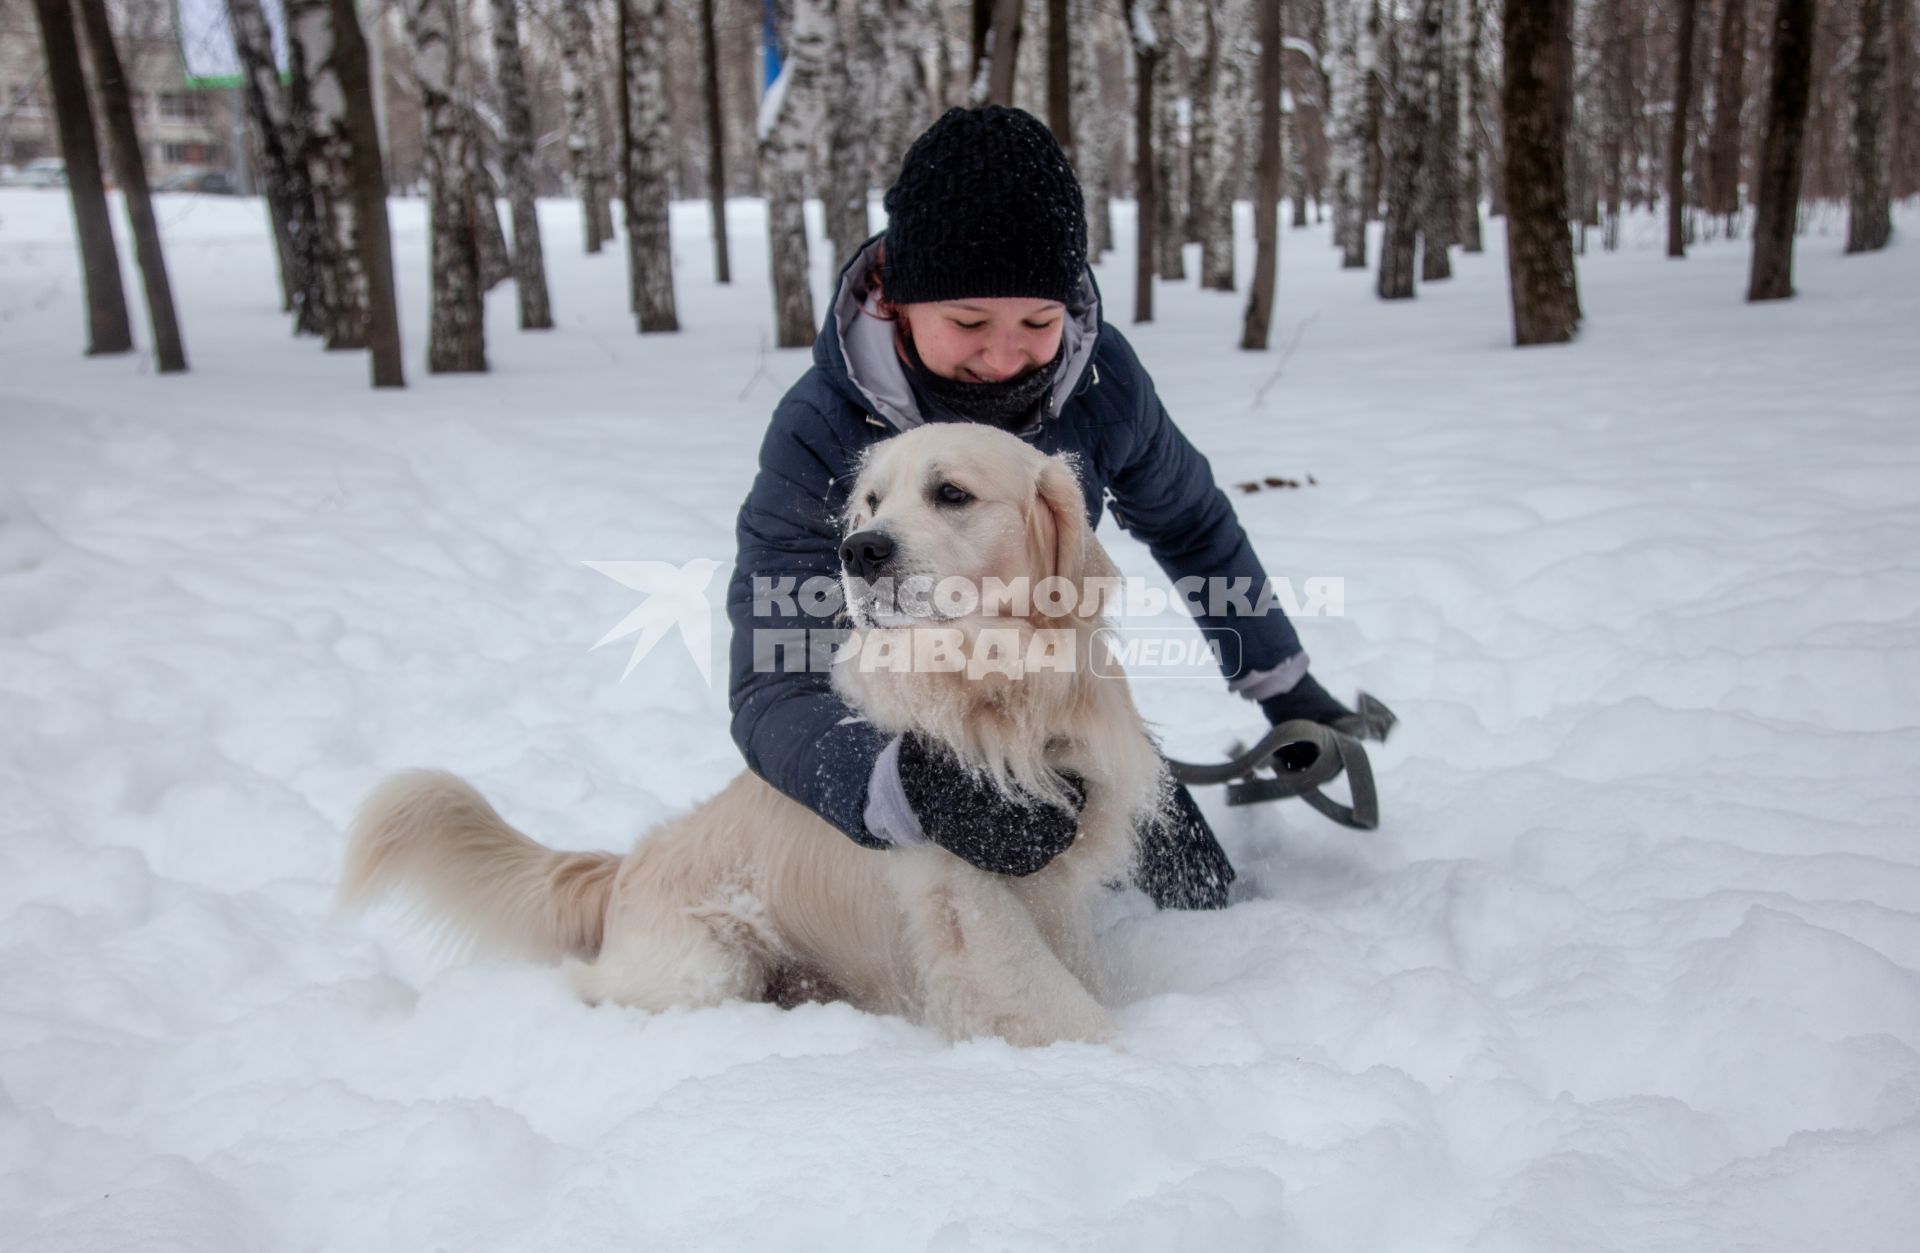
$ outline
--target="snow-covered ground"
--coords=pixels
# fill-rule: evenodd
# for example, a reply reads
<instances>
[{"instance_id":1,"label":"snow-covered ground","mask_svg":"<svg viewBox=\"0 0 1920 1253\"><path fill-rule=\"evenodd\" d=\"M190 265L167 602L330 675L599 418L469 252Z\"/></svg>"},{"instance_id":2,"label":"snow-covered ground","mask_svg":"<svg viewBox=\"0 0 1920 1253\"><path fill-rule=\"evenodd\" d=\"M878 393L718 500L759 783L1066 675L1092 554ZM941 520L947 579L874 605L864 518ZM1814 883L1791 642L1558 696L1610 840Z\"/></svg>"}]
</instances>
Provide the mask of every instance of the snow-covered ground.
<instances>
[{"instance_id":1,"label":"snow-covered ground","mask_svg":"<svg viewBox=\"0 0 1920 1253\"><path fill-rule=\"evenodd\" d=\"M343 922L329 910L345 819L381 773L428 762L468 774L517 822L556 846L617 848L735 772L723 693L677 647L656 648L622 684L625 648L588 649L637 599L584 560L725 558L765 418L808 354L772 351L760 207L733 205L735 285L714 286L702 205L674 211L681 335L632 334L622 256L581 257L573 206L543 205L559 330L517 334L510 286L490 297L490 377L426 377L422 206L394 206L411 388L372 393L363 361L289 338L257 202L165 197L161 211L194 372L160 379L144 358L87 360L64 198L0 192L0 1246L25 1250L1042 1249L1555 1250L1920 1248L1920 372L1920 217L1882 255L1843 259L1837 232L1800 240L1793 302L1745 306L1746 245L1710 242L1669 263L1657 221L1635 220L1622 253L1582 259L1586 329L1573 347L1511 351L1499 244L1408 304L1378 304L1369 274L1342 273L1321 229L1286 233L1275 354L1237 353L1241 299L1162 284L1157 324L1129 330L1171 409L1229 483L1273 475L1316 483L1235 498L1276 573L1344 576L1346 615L1301 624L1324 681L1386 697L1404 723L1377 756L1386 821L1371 835L1338 830L1299 805L1211 811L1244 874L1227 912L1155 915L1137 895L1112 900L1103 936L1125 998L1115 1047L945 1046L923 1030L835 1005L650 1014L577 1005L550 970L441 961L388 915ZM1212 681L1138 685L1178 755L1212 755L1259 720ZM1131 309L1130 259L1099 271L1116 317ZM1144 551L1108 532L1123 569L1148 573Z\"/></svg>"}]
</instances>

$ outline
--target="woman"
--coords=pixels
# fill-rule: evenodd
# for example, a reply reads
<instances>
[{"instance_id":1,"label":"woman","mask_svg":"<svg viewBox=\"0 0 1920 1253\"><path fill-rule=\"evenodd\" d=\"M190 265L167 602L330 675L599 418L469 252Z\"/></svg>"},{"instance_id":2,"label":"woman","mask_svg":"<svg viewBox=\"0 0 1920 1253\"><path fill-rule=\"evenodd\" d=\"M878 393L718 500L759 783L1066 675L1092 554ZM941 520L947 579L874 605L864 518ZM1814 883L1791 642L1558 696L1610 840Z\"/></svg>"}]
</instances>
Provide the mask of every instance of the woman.
<instances>
[{"instance_id":1,"label":"woman","mask_svg":"<svg viewBox=\"0 0 1920 1253\"><path fill-rule=\"evenodd\" d=\"M1172 423L1126 339L1104 322L1087 262L1085 211L1076 177L1047 127L1021 110L990 106L950 111L914 142L885 201L890 224L846 265L809 369L778 405L761 451L759 473L739 516L737 559L730 592L733 733L751 769L860 843L876 848L933 841L991 872L1030 874L1072 842L1076 813L1039 804L1023 807L911 738L892 741L850 715L819 666L794 668L768 644L825 624L789 597L765 593L840 573L839 519L859 458L870 445L928 421L977 421L1008 429L1046 453L1074 453L1093 524L1109 501L1121 526L1147 543L1169 576L1251 580L1238 586L1264 587L1265 573L1205 461ZM1359 720L1314 680L1292 625L1276 610L1260 616L1200 617L1200 626L1238 632L1242 656L1229 688L1259 703L1271 722L1304 718L1353 730ZM1140 885L1162 906L1222 907L1233 872L1191 798L1179 788L1167 824L1144 835Z\"/></svg>"}]
</instances>

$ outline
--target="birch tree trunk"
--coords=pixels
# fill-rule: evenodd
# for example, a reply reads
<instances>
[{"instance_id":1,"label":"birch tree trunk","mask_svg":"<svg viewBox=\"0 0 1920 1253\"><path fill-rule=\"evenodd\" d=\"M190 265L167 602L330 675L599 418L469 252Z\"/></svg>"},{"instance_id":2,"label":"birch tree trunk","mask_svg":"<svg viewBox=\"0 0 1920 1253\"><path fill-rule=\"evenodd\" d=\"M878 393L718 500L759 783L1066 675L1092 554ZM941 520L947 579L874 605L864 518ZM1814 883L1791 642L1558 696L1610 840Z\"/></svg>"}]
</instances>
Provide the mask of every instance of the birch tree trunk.
<instances>
[{"instance_id":1,"label":"birch tree trunk","mask_svg":"<svg viewBox=\"0 0 1920 1253\"><path fill-rule=\"evenodd\" d=\"M499 85L502 127L502 154L513 225L512 259L521 330L552 329L553 323L536 208L532 164L534 140L530 104L518 30L518 12L515 0L491 0L495 65Z\"/></svg>"},{"instance_id":2,"label":"birch tree trunk","mask_svg":"<svg viewBox=\"0 0 1920 1253\"><path fill-rule=\"evenodd\" d=\"M329 350L355 350L367 347L368 290L357 237L350 178L351 142L347 128L347 103L334 62L334 27L330 0L287 0L288 39L293 87L300 116L294 131L306 140L304 157L313 194L315 222L328 241L324 252L326 299L325 347Z\"/></svg>"},{"instance_id":3,"label":"birch tree trunk","mask_svg":"<svg viewBox=\"0 0 1920 1253\"><path fill-rule=\"evenodd\" d=\"M1487 0L1463 0L1465 33L1463 59L1464 84L1458 121L1461 149L1460 171L1461 181L1457 198L1457 238L1466 253L1480 253L1484 249L1479 208L1482 184L1480 109L1484 88L1481 72L1481 61Z\"/></svg>"},{"instance_id":4,"label":"birch tree trunk","mask_svg":"<svg viewBox=\"0 0 1920 1253\"><path fill-rule=\"evenodd\" d=\"M1022 35L1023 8L1021 0L995 0L991 10L985 102L1010 106L1014 105L1014 87Z\"/></svg>"},{"instance_id":5,"label":"birch tree trunk","mask_svg":"<svg viewBox=\"0 0 1920 1253\"><path fill-rule=\"evenodd\" d=\"M827 175L823 206L823 224L836 261L845 261L867 236L868 171L866 138L871 124L872 110L865 67L871 63L871 51L867 44L867 0L840 0L840 10L829 28L834 36L834 55L826 82L830 84Z\"/></svg>"},{"instance_id":6,"label":"birch tree trunk","mask_svg":"<svg viewBox=\"0 0 1920 1253\"><path fill-rule=\"evenodd\" d=\"M1281 97L1284 48L1281 0L1253 0L1258 16L1260 52L1255 107L1259 123L1259 150L1257 159L1254 228L1256 251L1240 347L1246 350L1266 350L1269 346L1272 315L1276 296L1279 259L1279 203L1283 170Z\"/></svg>"},{"instance_id":7,"label":"birch tree trunk","mask_svg":"<svg viewBox=\"0 0 1920 1253\"><path fill-rule=\"evenodd\" d=\"M1740 206L1743 88L1747 18L1745 0L1720 0L1722 8L1715 78L1714 107L1707 166L1707 212L1726 218L1727 235L1732 236Z\"/></svg>"},{"instance_id":8,"label":"birch tree trunk","mask_svg":"<svg viewBox=\"0 0 1920 1253\"><path fill-rule=\"evenodd\" d=\"M1164 0L1125 0L1135 69L1135 116L1136 279L1134 317L1136 323L1152 322L1156 252L1154 236L1158 214L1154 143L1154 92L1161 33L1166 28Z\"/></svg>"},{"instance_id":9,"label":"birch tree trunk","mask_svg":"<svg viewBox=\"0 0 1920 1253\"><path fill-rule=\"evenodd\" d=\"M471 181L473 131L464 102L458 98L460 80L458 61L464 46L458 36L459 14L454 0L408 0L408 24L414 47L413 66L420 99L428 191L431 285L428 363L429 373L485 372L487 368L484 335L484 302L475 201Z\"/></svg>"},{"instance_id":10,"label":"birch tree trunk","mask_svg":"<svg viewBox=\"0 0 1920 1253\"><path fill-rule=\"evenodd\" d=\"M569 167L574 186L581 201L584 248L587 254L599 253L608 236L601 231L609 195L600 154L604 145L599 134L599 111L594 107L590 93L598 92L598 77L592 72L594 44L592 10L587 0L562 0L558 17L562 91L566 118Z\"/></svg>"},{"instance_id":11,"label":"birch tree trunk","mask_svg":"<svg viewBox=\"0 0 1920 1253\"><path fill-rule=\"evenodd\" d=\"M236 48L266 196L279 231L284 232L282 252L296 334L323 334L326 324L326 240L315 215L315 204L306 162L301 158L306 140L293 132L297 121L274 59L270 32L259 0L227 0L227 13Z\"/></svg>"},{"instance_id":12,"label":"birch tree trunk","mask_svg":"<svg viewBox=\"0 0 1920 1253\"><path fill-rule=\"evenodd\" d=\"M627 231L637 326L641 333L678 331L669 230L668 171L671 163L664 72L666 12L664 0L622 0L626 8L623 78L626 84L628 141L625 154Z\"/></svg>"},{"instance_id":13,"label":"birch tree trunk","mask_svg":"<svg viewBox=\"0 0 1920 1253\"><path fill-rule=\"evenodd\" d=\"M366 276L367 322L371 383L376 388L398 388L406 385L393 272L384 164L376 115L374 78L369 50L353 0L330 0L333 23L335 67L346 104L350 191L357 227L355 240L361 272Z\"/></svg>"},{"instance_id":14,"label":"birch tree trunk","mask_svg":"<svg viewBox=\"0 0 1920 1253\"><path fill-rule=\"evenodd\" d=\"M1075 97L1072 113L1076 130L1075 165L1083 186L1088 219L1089 256L1096 261L1113 249L1111 202L1112 194L1111 159L1113 133L1112 110L1103 107L1099 95L1099 76L1096 49L1100 44L1101 15L1088 0L1073 0L1073 25L1079 37L1073 41L1074 70L1071 83Z\"/></svg>"},{"instance_id":15,"label":"birch tree trunk","mask_svg":"<svg viewBox=\"0 0 1920 1253\"><path fill-rule=\"evenodd\" d=\"M1415 296L1414 272L1431 152L1428 132L1431 122L1427 49L1438 39L1441 0L1422 0L1416 25L1410 33L1411 52L1396 66L1391 154L1387 169L1386 213L1377 281L1377 295L1382 299L1406 299Z\"/></svg>"},{"instance_id":16,"label":"birch tree trunk","mask_svg":"<svg viewBox=\"0 0 1920 1253\"><path fill-rule=\"evenodd\" d=\"M487 292L514 275L514 261L499 210L499 188L485 159L487 129L473 102L470 53L463 52L456 61L456 97L464 102L462 112L468 131L468 141L465 149L468 188L473 199L473 213L479 257L482 289Z\"/></svg>"},{"instance_id":17,"label":"birch tree trunk","mask_svg":"<svg viewBox=\"0 0 1920 1253\"><path fill-rule=\"evenodd\" d=\"M68 0L34 0L35 15L39 26L60 149L63 160L81 260L89 324L87 355L101 355L133 351L131 327L101 172L94 121Z\"/></svg>"},{"instance_id":18,"label":"birch tree trunk","mask_svg":"<svg viewBox=\"0 0 1920 1253\"><path fill-rule=\"evenodd\" d=\"M1237 83L1238 32L1246 20L1245 0L1224 0L1204 6L1204 52L1195 86L1193 142L1196 156L1194 189L1201 236L1201 288L1230 292L1236 287L1233 220L1235 176L1238 172L1233 143L1237 113L1232 92Z\"/></svg>"},{"instance_id":19,"label":"birch tree trunk","mask_svg":"<svg viewBox=\"0 0 1920 1253\"><path fill-rule=\"evenodd\" d=\"M1502 106L1504 136L1503 146L1510 291L1516 346L1564 342L1572 339L1580 319L1567 209L1565 60L1573 0L1505 0L1502 24L1503 47Z\"/></svg>"},{"instance_id":20,"label":"birch tree trunk","mask_svg":"<svg viewBox=\"0 0 1920 1253\"><path fill-rule=\"evenodd\" d=\"M128 84L110 26L104 0L76 0L81 31L88 48L96 92L104 113L113 165L122 191L142 278L159 373L185 372L187 364L134 120Z\"/></svg>"},{"instance_id":21,"label":"birch tree trunk","mask_svg":"<svg viewBox=\"0 0 1920 1253\"><path fill-rule=\"evenodd\" d=\"M1685 258L1685 176L1687 141L1691 131L1693 84L1693 48L1698 0L1680 0L1672 113L1669 132L1667 201L1668 229L1667 255L1672 258Z\"/></svg>"},{"instance_id":22,"label":"birch tree trunk","mask_svg":"<svg viewBox=\"0 0 1920 1253\"><path fill-rule=\"evenodd\" d=\"M1421 199L1421 280L1426 283L1451 278L1449 247L1453 244L1458 212L1457 206L1458 96L1451 5L1445 0L1427 0L1422 15L1422 31L1432 28L1432 39L1421 46L1421 76L1425 83L1423 94L1432 111Z\"/></svg>"},{"instance_id":23,"label":"birch tree trunk","mask_svg":"<svg viewBox=\"0 0 1920 1253\"><path fill-rule=\"evenodd\" d=\"M1074 161L1072 111L1070 5L1069 0L1046 0L1047 22L1046 49L1046 94L1048 123L1056 139L1060 143L1071 167Z\"/></svg>"},{"instance_id":24,"label":"birch tree trunk","mask_svg":"<svg viewBox=\"0 0 1920 1253\"><path fill-rule=\"evenodd\" d=\"M883 182L889 182L897 171L908 145L934 117L934 96L924 64L928 44L945 41L934 28L928 9L928 0L885 0L882 33L882 63L879 94L886 107L880 110L874 136L873 168L879 171Z\"/></svg>"},{"instance_id":25,"label":"birch tree trunk","mask_svg":"<svg viewBox=\"0 0 1920 1253\"><path fill-rule=\"evenodd\" d=\"M1157 24L1163 39L1155 65L1154 101L1155 105L1154 136L1156 203L1155 234L1157 257L1156 272L1161 279L1184 280L1185 218L1182 174L1188 167L1186 149L1179 139L1178 102L1183 92L1177 48L1178 24L1187 6L1174 0L1161 0L1157 7L1165 19Z\"/></svg>"},{"instance_id":26,"label":"birch tree trunk","mask_svg":"<svg viewBox=\"0 0 1920 1253\"><path fill-rule=\"evenodd\" d=\"M759 160L767 202L777 341L779 348L811 346L817 331L813 309L803 201L811 136L817 132L824 109L821 89L831 37L832 14L828 0L793 0L793 19L779 76L763 101L759 123Z\"/></svg>"},{"instance_id":27,"label":"birch tree trunk","mask_svg":"<svg viewBox=\"0 0 1920 1253\"><path fill-rule=\"evenodd\" d=\"M711 229L715 252L715 279L719 284L730 284L730 258L726 215L725 128L715 18L715 0L701 0L700 10L702 43L704 112L708 142L708 189Z\"/></svg>"},{"instance_id":28,"label":"birch tree trunk","mask_svg":"<svg viewBox=\"0 0 1920 1253\"><path fill-rule=\"evenodd\" d=\"M1364 267L1364 216L1360 208L1358 183L1364 163L1362 123L1364 96L1359 58L1360 28L1359 5L1353 0L1328 0L1327 9L1331 136L1329 155L1329 181L1333 212L1333 245L1343 253L1343 269Z\"/></svg>"},{"instance_id":29,"label":"birch tree trunk","mask_svg":"<svg viewBox=\"0 0 1920 1253\"><path fill-rule=\"evenodd\" d=\"M1810 102L1815 0L1778 0L1773 30L1772 69L1768 102L1768 118L1756 180L1756 213L1748 301L1760 301L1792 297L1792 248L1803 170L1803 143Z\"/></svg>"},{"instance_id":30,"label":"birch tree trunk","mask_svg":"<svg viewBox=\"0 0 1920 1253\"><path fill-rule=\"evenodd\" d=\"M1854 70L1852 144L1849 185L1850 203L1846 253L1873 251L1886 247L1891 234L1890 193L1892 154L1885 118L1887 110L1889 79L1888 0L1859 0L1860 44Z\"/></svg>"},{"instance_id":31,"label":"birch tree trunk","mask_svg":"<svg viewBox=\"0 0 1920 1253\"><path fill-rule=\"evenodd\" d=\"M1364 165L1359 179L1361 210L1360 265L1365 266L1365 227L1380 216L1380 205L1385 179L1383 142L1388 98L1387 64L1391 53L1390 27L1383 7L1389 0L1355 0L1365 6L1365 16L1361 20L1360 59L1365 91L1365 113L1363 119Z\"/></svg>"}]
</instances>

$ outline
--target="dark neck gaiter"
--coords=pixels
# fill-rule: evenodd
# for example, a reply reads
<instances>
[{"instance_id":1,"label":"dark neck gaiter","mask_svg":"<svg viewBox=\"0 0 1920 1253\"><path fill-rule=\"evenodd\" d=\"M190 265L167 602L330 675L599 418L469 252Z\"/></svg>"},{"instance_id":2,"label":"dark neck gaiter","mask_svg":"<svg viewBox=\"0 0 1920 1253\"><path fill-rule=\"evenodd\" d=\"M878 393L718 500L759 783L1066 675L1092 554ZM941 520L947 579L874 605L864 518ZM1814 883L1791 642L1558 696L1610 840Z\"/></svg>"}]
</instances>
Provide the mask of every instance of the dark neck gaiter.
<instances>
[{"instance_id":1,"label":"dark neck gaiter","mask_svg":"<svg viewBox=\"0 0 1920 1253\"><path fill-rule=\"evenodd\" d=\"M934 373L921 359L910 337L902 340L911 384L922 399L931 403L925 416L932 421L974 421L1012 431L1025 426L1044 402L1055 381L1065 343L1050 362L1025 375L998 382L969 382L945 378Z\"/></svg>"}]
</instances>

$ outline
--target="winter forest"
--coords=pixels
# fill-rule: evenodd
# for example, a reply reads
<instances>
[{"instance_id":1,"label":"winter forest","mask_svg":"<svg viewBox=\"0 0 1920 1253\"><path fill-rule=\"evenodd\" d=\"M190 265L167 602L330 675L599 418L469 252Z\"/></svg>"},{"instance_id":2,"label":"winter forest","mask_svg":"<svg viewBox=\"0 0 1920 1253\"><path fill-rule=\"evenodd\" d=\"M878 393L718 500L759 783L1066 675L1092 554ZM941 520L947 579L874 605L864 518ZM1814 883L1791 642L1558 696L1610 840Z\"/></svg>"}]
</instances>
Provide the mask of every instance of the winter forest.
<instances>
[{"instance_id":1,"label":"winter forest","mask_svg":"<svg viewBox=\"0 0 1920 1253\"><path fill-rule=\"evenodd\" d=\"M871 201L918 130L955 104L1006 103L1043 115L1082 175L1095 253L1113 249L1115 200L1136 205L1133 322L1153 320L1154 279L1235 290L1234 203L1254 206L1256 257L1240 346L1269 348L1282 202L1293 228L1326 221L1344 268L1372 271L1381 300L1414 298L1420 285L1449 279L1454 252L1481 252L1486 219L1508 218L1513 339L1521 345L1569 340L1581 320L1576 254L1619 247L1623 218L1640 211L1665 215L1669 257L1702 238L1751 236L1750 301L1790 297L1794 237L1808 215L1844 213L1849 253L1886 246L1894 201L1920 192L1920 72L1910 0L1780 4L1767 0L1591 0L1507 6L1484 0L1072 4L785 1L765 11L750 3L443 2L356 7L290 0L283 67L261 0L229 0L225 11L241 70L246 146L272 219L283 302L299 334L371 352L376 386L405 382L386 227L371 210L389 187L426 197L432 234L428 371L487 369L486 291L512 279L520 331L551 329L555 316L536 198L577 196L585 251L623 247L638 331L679 329L668 204L705 197L712 205L714 281L730 282L728 196L765 200L776 343L805 347L816 332L803 204L818 200L828 256L842 259L873 230ZM89 353L126 351L132 344L101 183L109 171L123 186L162 371L186 367L105 0L34 0L89 286ZM90 80L75 40L56 37L75 25L85 36ZM1186 245L1199 244L1198 273L1186 274ZM1370 257L1367 225L1383 227Z\"/></svg>"},{"instance_id":2,"label":"winter forest","mask_svg":"<svg viewBox=\"0 0 1920 1253\"><path fill-rule=\"evenodd\" d=\"M1920 0L0 0L0 1246L23 1253L905 1249L1546 1253L1920 1248L1920 306ZM1020 108L1058 142L1084 197L1090 369L1037 403L1033 449L1067 416L1094 432L1072 465L1112 567L1163 602L1137 629L1188 642L1202 632L1163 595L1205 537L1136 510L1190 488L1286 590L1301 663L1336 702L1385 701L1399 722L1364 739L1377 822L1341 824L1301 794L1257 802L1196 782L1191 801L1235 873L1221 908L1160 908L1140 880L1099 882L1080 922L1110 1036L1027 1045L824 994L717 994L654 1008L576 992L586 941L543 965L469 945L399 905L343 909L355 812L392 771L443 767L568 866L621 864L762 767L742 741L728 580L811 525L843 568L860 452L909 438L859 406L835 440L802 441L779 423L853 366L859 271L909 147L951 109ZM1269 735L1270 697L1219 664L1126 668L1142 735L1168 760L1218 764ZM761 939L759 887L728 879L684 920ZM865 724L858 710L793 741L801 752ZM955 950L999 915L951 909ZM1358 799L1352 763L1327 796Z\"/></svg>"}]
</instances>

